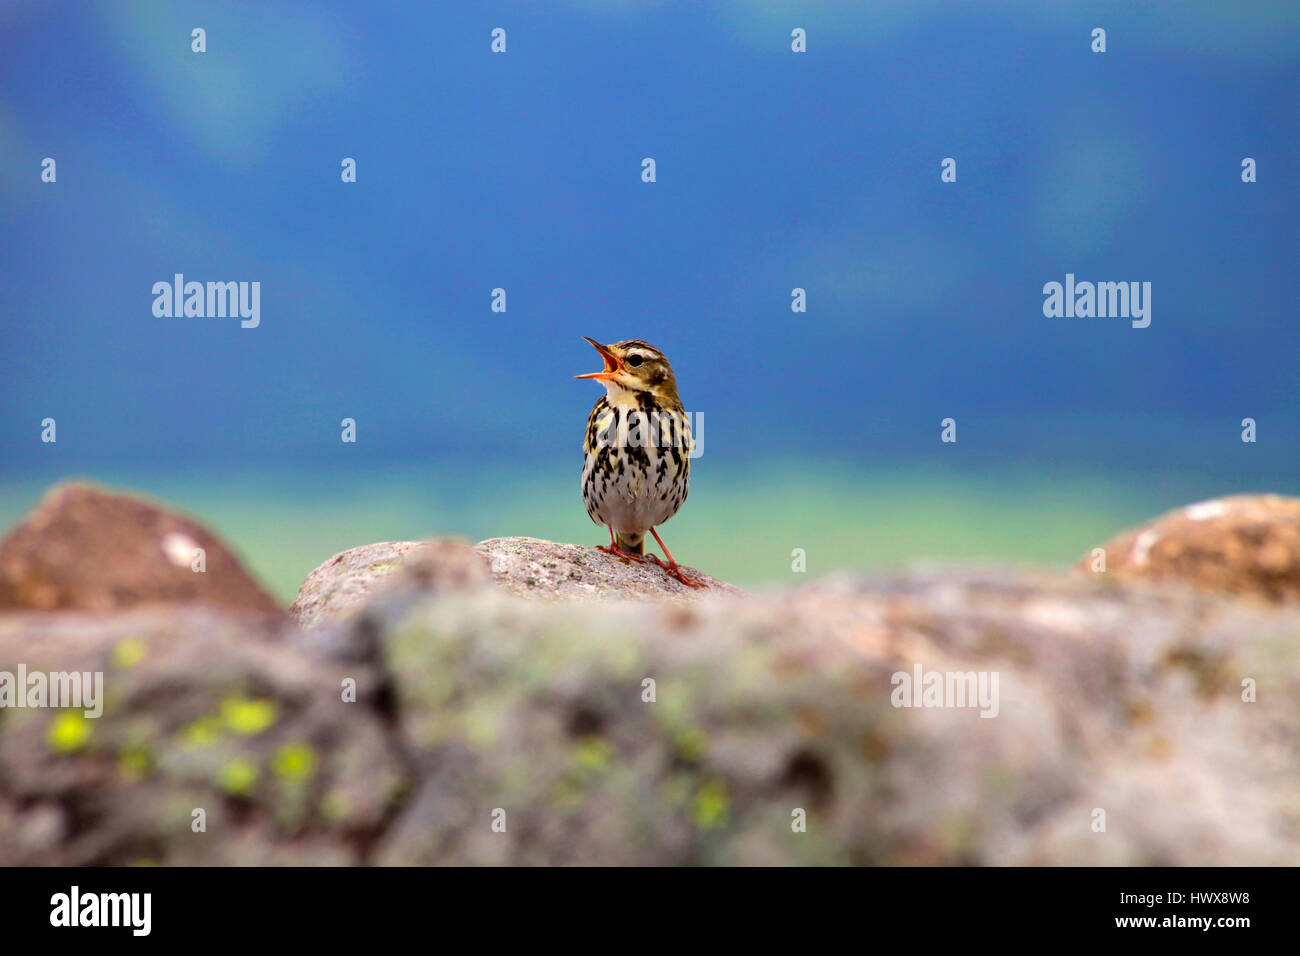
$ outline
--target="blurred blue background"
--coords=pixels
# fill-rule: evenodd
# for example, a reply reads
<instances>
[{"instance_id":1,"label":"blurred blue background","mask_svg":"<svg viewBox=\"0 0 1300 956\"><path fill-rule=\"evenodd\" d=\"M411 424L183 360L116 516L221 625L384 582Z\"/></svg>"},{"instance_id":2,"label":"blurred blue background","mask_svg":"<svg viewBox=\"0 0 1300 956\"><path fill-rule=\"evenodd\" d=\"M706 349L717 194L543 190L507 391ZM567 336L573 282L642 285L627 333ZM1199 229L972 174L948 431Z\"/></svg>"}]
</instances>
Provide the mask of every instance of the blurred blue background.
<instances>
[{"instance_id":1,"label":"blurred blue background","mask_svg":"<svg viewBox=\"0 0 1300 956\"><path fill-rule=\"evenodd\" d=\"M740 582L791 581L791 549L805 548L810 572L915 560L1067 562L1130 522L1197 498L1237 491L1300 492L1296 299L1300 198L1300 3L777 2L331 3L76 3L0 1L0 525L10 526L55 479L82 476L160 497L216 526L286 600L314 565L344 547L393 537L523 534L600 543L578 495L582 429L599 387L571 378L600 364L581 337L647 339L671 357L686 407L706 422L689 503L663 532L679 560ZM1080 279L1152 282L1152 322L1044 318L1042 286L1070 272ZM151 286L182 271L188 279L261 281L261 327L229 319L155 318ZM507 29L507 54L489 52L492 28ZM939 442L942 418L957 419L957 444ZM940 183L942 158L957 159L958 182ZM1244 416L1258 421L1258 443L1239 440ZM792 28L807 30L808 53L790 52ZM808 313L791 313L793 287L807 289ZM342 418L357 420L357 444L340 442ZM357 159L357 183L340 182L342 158ZM43 418L57 420L57 444L40 442ZM190 52L192 28L206 29L207 53ZM57 184L40 182L45 156L57 160ZM1259 182L1240 181L1245 156L1257 160ZM657 183L640 181L645 156L657 159ZM493 288L507 290L508 312L490 311ZM1096 26L1107 29L1107 53L1089 50Z\"/></svg>"}]
</instances>

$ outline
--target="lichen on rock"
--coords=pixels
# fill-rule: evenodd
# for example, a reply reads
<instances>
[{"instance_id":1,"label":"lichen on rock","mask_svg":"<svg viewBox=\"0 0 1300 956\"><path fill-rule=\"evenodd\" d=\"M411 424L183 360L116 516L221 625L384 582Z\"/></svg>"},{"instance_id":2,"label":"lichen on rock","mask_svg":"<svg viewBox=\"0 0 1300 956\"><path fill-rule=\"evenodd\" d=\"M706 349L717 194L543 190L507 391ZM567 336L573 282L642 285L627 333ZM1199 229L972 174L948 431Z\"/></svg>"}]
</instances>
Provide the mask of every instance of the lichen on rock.
<instances>
[{"instance_id":1,"label":"lichen on rock","mask_svg":"<svg viewBox=\"0 0 1300 956\"><path fill-rule=\"evenodd\" d=\"M1228 499L1182 509L1120 539L1106 574L982 570L879 576L843 573L792 590L745 594L722 582L689 591L654 566L625 563L592 548L523 538L371 544L336 555L308 576L292 620L173 591L168 577L151 593L147 568L130 571L130 601L100 605L110 578L55 549L29 565L93 610L0 610L0 667L104 674L103 716L56 708L0 708L0 864L515 864L758 865L785 864L1292 864L1300 853L1294 797L1300 778L1293 742L1300 736L1300 610L1292 600L1292 503ZM995 700L954 700L898 692L923 674L987 679ZM108 540L79 520L52 532L51 542ZM39 554L39 522L27 521L16 554ZM176 526L153 516L148 533Z\"/></svg>"}]
</instances>

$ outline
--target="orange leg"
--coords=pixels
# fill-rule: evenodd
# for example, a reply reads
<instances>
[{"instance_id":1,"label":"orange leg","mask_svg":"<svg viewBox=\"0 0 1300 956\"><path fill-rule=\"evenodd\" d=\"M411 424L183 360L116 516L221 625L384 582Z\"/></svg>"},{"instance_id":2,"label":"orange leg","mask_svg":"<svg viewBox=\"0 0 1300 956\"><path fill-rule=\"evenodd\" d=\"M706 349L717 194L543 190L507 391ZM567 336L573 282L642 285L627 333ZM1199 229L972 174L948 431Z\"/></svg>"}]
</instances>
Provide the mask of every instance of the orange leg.
<instances>
[{"instance_id":1,"label":"orange leg","mask_svg":"<svg viewBox=\"0 0 1300 956\"><path fill-rule=\"evenodd\" d=\"M610 535L610 546L596 546L598 550L616 557L624 558L637 563L646 563L646 557L632 554L621 549L617 546L612 528L608 528Z\"/></svg>"},{"instance_id":2,"label":"orange leg","mask_svg":"<svg viewBox=\"0 0 1300 956\"><path fill-rule=\"evenodd\" d=\"M690 578L683 573L655 529L651 527L651 532L667 559L667 565L652 554L647 556L649 560L661 566L683 584L689 587L700 588L705 588L709 586L703 582Z\"/></svg>"}]
</instances>

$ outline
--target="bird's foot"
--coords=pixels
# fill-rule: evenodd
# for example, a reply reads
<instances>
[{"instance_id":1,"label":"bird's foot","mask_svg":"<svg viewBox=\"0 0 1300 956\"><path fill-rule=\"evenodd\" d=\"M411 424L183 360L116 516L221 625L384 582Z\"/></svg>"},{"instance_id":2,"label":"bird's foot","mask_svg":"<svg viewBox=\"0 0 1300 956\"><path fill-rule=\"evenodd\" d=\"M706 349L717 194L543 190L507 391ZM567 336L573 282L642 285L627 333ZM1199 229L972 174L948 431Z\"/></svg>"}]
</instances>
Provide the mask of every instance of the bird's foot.
<instances>
[{"instance_id":1,"label":"bird's foot","mask_svg":"<svg viewBox=\"0 0 1300 956\"><path fill-rule=\"evenodd\" d=\"M674 577L684 585L688 587L704 589L710 588L704 581L695 579L685 575L678 564L674 561L666 563L653 554L649 554L645 557L651 562L663 568L666 572Z\"/></svg>"},{"instance_id":2,"label":"bird's foot","mask_svg":"<svg viewBox=\"0 0 1300 956\"><path fill-rule=\"evenodd\" d=\"M647 557L640 555L636 555L625 551L613 545L608 546L596 546L596 549L617 558L622 558L641 564L647 563Z\"/></svg>"}]
</instances>

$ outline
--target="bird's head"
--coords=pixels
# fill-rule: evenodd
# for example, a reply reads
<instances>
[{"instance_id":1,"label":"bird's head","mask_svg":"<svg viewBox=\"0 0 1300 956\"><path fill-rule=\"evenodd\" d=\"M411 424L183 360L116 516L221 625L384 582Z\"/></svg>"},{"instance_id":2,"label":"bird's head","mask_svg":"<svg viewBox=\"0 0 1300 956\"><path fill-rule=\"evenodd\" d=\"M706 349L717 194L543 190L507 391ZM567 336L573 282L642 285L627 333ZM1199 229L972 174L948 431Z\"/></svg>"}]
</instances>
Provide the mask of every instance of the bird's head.
<instances>
[{"instance_id":1,"label":"bird's head","mask_svg":"<svg viewBox=\"0 0 1300 956\"><path fill-rule=\"evenodd\" d=\"M577 378L591 378L605 384L609 398L613 401L632 393L648 393L658 405L679 406L675 377L669 362L663 354L642 340L629 340L607 345L583 336L601 355L606 367L601 371L574 376Z\"/></svg>"}]
</instances>

